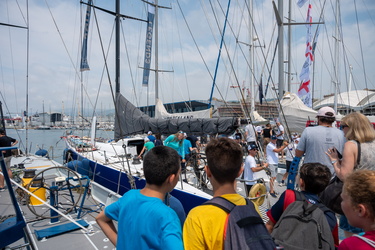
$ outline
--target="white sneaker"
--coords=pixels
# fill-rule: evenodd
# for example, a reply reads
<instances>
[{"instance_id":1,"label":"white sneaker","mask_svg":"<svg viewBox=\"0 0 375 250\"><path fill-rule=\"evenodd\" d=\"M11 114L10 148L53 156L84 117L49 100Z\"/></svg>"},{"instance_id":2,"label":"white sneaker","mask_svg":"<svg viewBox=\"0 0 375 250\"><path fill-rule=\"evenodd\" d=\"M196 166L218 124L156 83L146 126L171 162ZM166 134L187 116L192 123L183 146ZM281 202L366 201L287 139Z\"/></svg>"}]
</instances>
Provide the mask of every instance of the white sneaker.
<instances>
[{"instance_id":1,"label":"white sneaker","mask_svg":"<svg viewBox=\"0 0 375 250\"><path fill-rule=\"evenodd\" d=\"M278 187L279 186L280 187L285 186L285 183L279 183Z\"/></svg>"}]
</instances>

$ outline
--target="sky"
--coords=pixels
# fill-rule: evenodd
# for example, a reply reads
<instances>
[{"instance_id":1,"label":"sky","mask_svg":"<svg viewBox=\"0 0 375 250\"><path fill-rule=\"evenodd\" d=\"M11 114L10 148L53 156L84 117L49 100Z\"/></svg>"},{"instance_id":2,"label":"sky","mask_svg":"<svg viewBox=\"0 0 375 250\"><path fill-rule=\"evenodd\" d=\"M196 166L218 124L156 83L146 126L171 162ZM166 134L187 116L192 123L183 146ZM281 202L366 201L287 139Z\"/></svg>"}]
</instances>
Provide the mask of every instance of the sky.
<instances>
[{"instance_id":1,"label":"sky","mask_svg":"<svg viewBox=\"0 0 375 250\"><path fill-rule=\"evenodd\" d=\"M54 1L50 0L2 0L0 4L0 22L30 27L26 29L0 26L0 100L3 104L5 113L21 114L27 108L29 114L40 112L63 112L70 115L95 110L98 114L114 107L111 89L115 90L114 73L114 17L97 9L91 19L88 41L88 60L91 71L79 72L79 68L83 23L86 7L77 0ZM159 4L168 7L159 9L159 44L158 48L159 88L159 97L164 103L194 100L208 100L211 94L213 77L216 84L212 97L228 101L241 99L240 88L246 96L251 91L250 84L254 75L254 85L257 90L261 77L264 85L269 82L267 98L275 98L278 81L277 55L271 67L277 39L277 28L271 0L255 0L253 15L249 18L249 1L232 0L218 66L217 62L228 0L173 0L159 0ZM313 96L317 99L334 92L334 67L338 68L340 92L348 91L350 65L352 65L352 77L351 89L375 89L374 55L375 51L375 0L340 0L341 26L338 46L339 64L334 64L335 0L311 0L313 21L318 23L320 14L325 22L321 27L315 57L313 83ZM151 70L149 88L142 87L143 61L146 31L146 22L126 19L121 22L121 72L120 81L122 94L138 107L155 103L155 73ZM297 93L299 85L298 77L305 59L306 26L296 25L292 27L291 52L291 92ZM147 20L147 6L140 0L121 1L121 14ZM292 22L305 22L308 3L301 8L297 7L296 0L292 0ZM114 11L115 2L107 0L96 0L93 4ZM287 54L287 26L284 30L284 61L288 61ZM284 22L288 21L288 1L284 1ZM107 55L108 77L104 66L103 53ZM254 58L250 52L251 39L254 46ZM29 38L29 53L27 53L27 42ZM252 33L250 22L254 23ZM317 25L312 26L314 33ZM151 67L156 68L153 60ZM251 57L254 61L252 68Z\"/></svg>"}]
</instances>

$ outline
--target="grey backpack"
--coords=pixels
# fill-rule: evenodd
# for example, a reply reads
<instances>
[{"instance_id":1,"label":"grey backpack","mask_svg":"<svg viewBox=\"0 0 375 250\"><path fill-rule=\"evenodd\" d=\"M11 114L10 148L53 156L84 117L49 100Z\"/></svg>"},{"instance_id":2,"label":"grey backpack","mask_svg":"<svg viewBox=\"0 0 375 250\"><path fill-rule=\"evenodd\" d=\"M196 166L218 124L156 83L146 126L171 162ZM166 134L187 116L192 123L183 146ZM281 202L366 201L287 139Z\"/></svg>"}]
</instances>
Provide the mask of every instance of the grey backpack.
<instances>
[{"instance_id":1,"label":"grey backpack","mask_svg":"<svg viewBox=\"0 0 375 250\"><path fill-rule=\"evenodd\" d=\"M275 241L275 243L287 250L328 249L335 249L334 241L330 227L324 212L332 211L321 203L313 204L308 202L303 194L297 191L294 191L296 195L296 200L287 207L274 227L272 234L271 234Z\"/></svg>"},{"instance_id":2,"label":"grey backpack","mask_svg":"<svg viewBox=\"0 0 375 250\"><path fill-rule=\"evenodd\" d=\"M246 205L236 205L233 203L222 197L214 197L214 198L204 203L203 205L214 205L224 210L228 215L225 226L223 238L224 238L224 249L242 250L253 249L272 250L276 248L276 245L267 230L262 219L256 210L253 203L246 198Z\"/></svg>"}]
</instances>

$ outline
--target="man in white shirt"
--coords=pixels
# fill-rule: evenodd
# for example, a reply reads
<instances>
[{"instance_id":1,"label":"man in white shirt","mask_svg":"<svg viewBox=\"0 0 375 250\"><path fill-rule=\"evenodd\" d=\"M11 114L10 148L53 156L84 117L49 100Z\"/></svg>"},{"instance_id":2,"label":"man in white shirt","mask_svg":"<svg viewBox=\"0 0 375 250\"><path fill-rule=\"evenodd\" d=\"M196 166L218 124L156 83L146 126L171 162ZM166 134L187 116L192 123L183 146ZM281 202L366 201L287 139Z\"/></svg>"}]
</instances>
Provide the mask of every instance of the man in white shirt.
<instances>
[{"instance_id":1,"label":"man in white shirt","mask_svg":"<svg viewBox=\"0 0 375 250\"><path fill-rule=\"evenodd\" d=\"M282 152L288 145L289 144L285 141L281 147L277 148L276 144L277 138L274 134L273 136L272 134L270 143L267 145L266 150L267 156L267 160L271 174L270 181L270 195L275 198L277 198L277 197L274 191L274 182L276 178L278 163L279 159L278 158L278 153Z\"/></svg>"},{"instance_id":2,"label":"man in white shirt","mask_svg":"<svg viewBox=\"0 0 375 250\"><path fill-rule=\"evenodd\" d=\"M264 163L261 165L256 163L255 157L259 149L256 145L250 145L247 147L248 151L248 155L245 160L244 173L244 179L247 180L255 180L258 178L257 177L255 173L263 170L268 166L268 163ZM257 183L255 182L257 181L245 181L246 195L248 195L252 186Z\"/></svg>"},{"instance_id":3,"label":"man in white shirt","mask_svg":"<svg viewBox=\"0 0 375 250\"><path fill-rule=\"evenodd\" d=\"M256 135L254 126L252 124L248 124L245 128L245 135L247 143L247 145L256 145Z\"/></svg>"}]
</instances>

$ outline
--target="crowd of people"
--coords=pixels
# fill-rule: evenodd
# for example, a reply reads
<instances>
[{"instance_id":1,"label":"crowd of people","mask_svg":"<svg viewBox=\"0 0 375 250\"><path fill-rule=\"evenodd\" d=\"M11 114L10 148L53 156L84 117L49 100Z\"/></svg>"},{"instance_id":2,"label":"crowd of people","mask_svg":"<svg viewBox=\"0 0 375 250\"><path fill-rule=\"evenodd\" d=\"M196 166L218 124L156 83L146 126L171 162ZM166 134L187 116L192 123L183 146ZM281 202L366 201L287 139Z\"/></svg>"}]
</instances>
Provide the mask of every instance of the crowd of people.
<instances>
[{"instance_id":1,"label":"crowd of people","mask_svg":"<svg viewBox=\"0 0 375 250\"><path fill-rule=\"evenodd\" d=\"M185 162L189 155L197 146L197 138L191 140L181 131L166 138L162 146L144 147L143 155L146 186L141 190L133 190L128 192L117 202L107 207L97 216L97 221L112 243L119 249L136 247L142 249L223 249L230 245L234 249L243 243L250 248L256 246L260 249L306 249L375 249L375 131L366 117L359 113L350 113L341 120L341 130L331 125L336 121L336 114L332 108L324 107L317 114L318 126L306 128L300 136L294 135L288 136L284 128L279 122L275 132L268 123L262 130L250 124L246 126L244 137L238 130L233 138L212 138L206 146L205 151L207 159L205 170L213 188L213 200L194 208L182 219L176 213L177 209L163 202L177 183L181 169L181 162ZM248 206L248 200L236 192L237 178L243 175L247 195L255 183L253 174L267 168L271 171L270 186L270 195L276 197L274 190L274 183L278 161L285 156L288 169L294 158L302 158L303 163L299 170L298 186L300 191L288 189L282 193L276 202L267 212L268 222L264 223L255 206ZM341 207L344 214L336 214L322 202L319 196L330 184L334 175L343 182ZM251 217L251 223L241 224L249 219L242 219L238 224L244 226L240 231L233 231L237 225L230 224L229 215L236 210L228 210L215 204L218 197L234 207L243 207L256 212ZM254 231L255 227L260 236L249 239L244 238L242 233ZM257 162L255 158L262 148L268 159L264 162ZM345 239L339 242L338 227L345 231ZM288 177L287 172L282 178L280 186L284 185ZM237 232L236 243L230 232ZM113 223L113 220L119 221L117 230ZM247 155L243 161L245 146ZM146 143L151 142L151 138L147 137Z\"/></svg>"}]
</instances>

